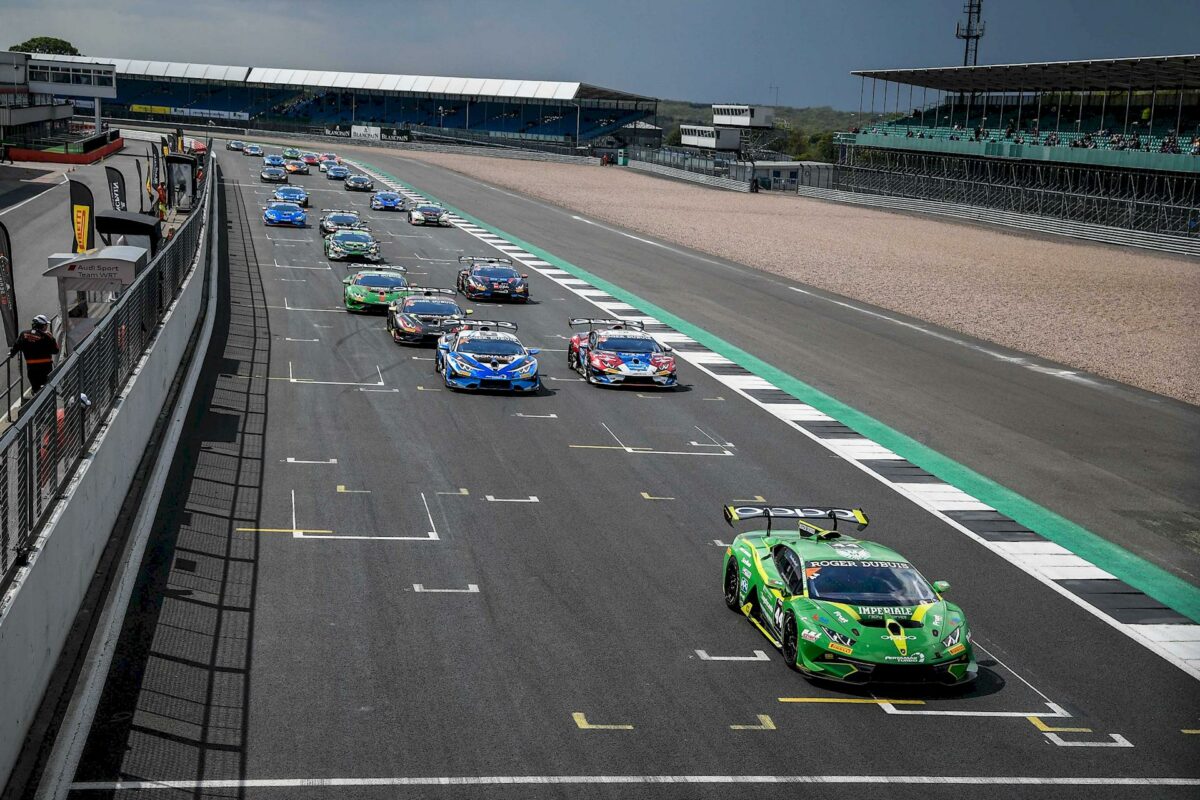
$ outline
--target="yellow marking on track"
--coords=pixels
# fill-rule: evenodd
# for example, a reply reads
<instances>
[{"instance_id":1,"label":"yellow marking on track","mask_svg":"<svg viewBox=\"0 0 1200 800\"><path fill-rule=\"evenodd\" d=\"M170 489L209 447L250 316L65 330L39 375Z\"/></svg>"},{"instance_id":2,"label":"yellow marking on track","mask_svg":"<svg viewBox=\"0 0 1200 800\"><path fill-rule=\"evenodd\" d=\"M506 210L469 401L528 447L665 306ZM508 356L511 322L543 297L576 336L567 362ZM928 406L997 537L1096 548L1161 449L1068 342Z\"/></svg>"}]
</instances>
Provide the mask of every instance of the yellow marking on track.
<instances>
[{"instance_id":1,"label":"yellow marking on track","mask_svg":"<svg viewBox=\"0 0 1200 800\"><path fill-rule=\"evenodd\" d=\"M750 499L743 499L728 501L734 503L749 503L753 502L762 503L766 502L765 498L760 495L756 495Z\"/></svg>"},{"instance_id":2,"label":"yellow marking on track","mask_svg":"<svg viewBox=\"0 0 1200 800\"><path fill-rule=\"evenodd\" d=\"M1187 735L1200 735L1200 729L1181 729L1180 733Z\"/></svg>"},{"instance_id":3,"label":"yellow marking on track","mask_svg":"<svg viewBox=\"0 0 1200 800\"><path fill-rule=\"evenodd\" d=\"M469 495L468 489L460 487L457 491L453 492L437 492L436 495L453 496L465 496Z\"/></svg>"},{"instance_id":4,"label":"yellow marking on track","mask_svg":"<svg viewBox=\"0 0 1200 800\"><path fill-rule=\"evenodd\" d=\"M778 701L782 703L857 704L862 704L919 705L924 705L924 701L911 699L898 700L865 698L830 698L808 697L779 697Z\"/></svg>"},{"instance_id":5,"label":"yellow marking on track","mask_svg":"<svg viewBox=\"0 0 1200 800\"><path fill-rule=\"evenodd\" d=\"M370 493L370 490L351 490L347 489L345 485L337 485L337 493Z\"/></svg>"},{"instance_id":6,"label":"yellow marking on track","mask_svg":"<svg viewBox=\"0 0 1200 800\"><path fill-rule=\"evenodd\" d=\"M775 730L777 729L770 716L761 714L756 716L760 724L754 725L730 725L730 730Z\"/></svg>"},{"instance_id":7,"label":"yellow marking on track","mask_svg":"<svg viewBox=\"0 0 1200 800\"><path fill-rule=\"evenodd\" d=\"M1052 732L1057 733L1067 732L1076 733L1090 733L1093 729L1082 727L1052 727L1045 724L1041 719L1036 716L1028 716L1027 719L1040 731L1044 733L1048 733Z\"/></svg>"},{"instance_id":8,"label":"yellow marking on track","mask_svg":"<svg viewBox=\"0 0 1200 800\"><path fill-rule=\"evenodd\" d=\"M671 497L666 497L652 496L646 491L641 492L641 497L646 500L659 500L672 501L677 498Z\"/></svg>"},{"instance_id":9,"label":"yellow marking on track","mask_svg":"<svg viewBox=\"0 0 1200 800\"><path fill-rule=\"evenodd\" d=\"M429 388L419 385L416 387L417 391L432 392L437 392L442 390L439 388Z\"/></svg>"},{"instance_id":10,"label":"yellow marking on track","mask_svg":"<svg viewBox=\"0 0 1200 800\"><path fill-rule=\"evenodd\" d=\"M329 534L334 532L330 530L302 529L264 528L240 527L235 529L238 532L273 533L305 534L309 533L318 534Z\"/></svg>"},{"instance_id":11,"label":"yellow marking on track","mask_svg":"<svg viewBox=\"0 0 1200 800\"><path fill-rule=\"evenodd\" d=\"M630 724L593 724L588 722L585 715L581 712L573 712L572 717L578 728L585 730L633 730L634 726Z\"/></svg>"}]
</instances>

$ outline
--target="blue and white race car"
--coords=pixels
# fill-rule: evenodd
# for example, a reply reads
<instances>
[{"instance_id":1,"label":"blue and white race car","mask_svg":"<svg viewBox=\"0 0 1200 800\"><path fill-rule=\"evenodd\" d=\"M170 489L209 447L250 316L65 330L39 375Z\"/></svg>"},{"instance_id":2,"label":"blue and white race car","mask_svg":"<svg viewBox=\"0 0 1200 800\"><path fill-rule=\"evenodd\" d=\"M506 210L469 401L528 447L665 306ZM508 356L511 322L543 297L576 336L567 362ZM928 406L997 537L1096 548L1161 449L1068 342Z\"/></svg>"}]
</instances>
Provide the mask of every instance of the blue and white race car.
<instances>
[{"instance_id":1,"label":"blue and white race car","mask_svg":"<svg viewBox=\"0 0 1200 800\"><path fill-rule=\"evenodd\" d=\"M371 208L374 210L380 210L399 211L403 209L404 201L403 196L398 193L390 191L379 191L374 194L371 199Z\"/></svg>"},{"instance_id":2,"label":"blue and white race car","mask_svg":"<svg viewBox=\"0 0 1200 800\"><path fill-rule=\"evenodd\" d=\"M310 203L309 195L306 189L301 186L282 186L275 190L272 196L272 200L287 203L294 203L304 208L308 207Z\"/></svg>"},{"instance_id":3,"label":"blue and white race car","mask_svg":"<svg viewBox=\"0 0 1200 800\"><path fill-rule=\"evenodd\" d=\"M289 202L271 202L263 209L263 221L268 226L306 227L307 221L307 214L298 204Z\"/></svg>"},{"instance_id":4,"label":"blue and white race car","mask_svg":"<svg viewBox=\"0 0 1200 800\"><path fill-rule=\"evenodd\" d=\"M263 167L277 167L281 168L285 167L286 161L281 155L271 154L263 157L262 161Z\"/></svg>"},{"instance_id":5,"label":"blue and white race car","mask_svg":"<svg viewBox=\"0 0 1200 800\"><path fill-rule=\"evenodd\" d=\"M536 348L526 349L515 335L517 325L507 322L480 320L460 323L455 330L442 336L438 341L435 357L435 370L442 374L446 387L452 390L502 390L524 392L537 392L541 386L536 357L540 351Z\"/></svg>"},{"instance_id":6,"label":"blue and white race car","mask_svg":"<svg viewBox=\"0 0 1200 800\"><path fill-rule=\"evenodd\" d=\"M327 179L336 180L344 180L352 174L347 167L340 165L333 165L326 168L325 172Z\"/></svg>"},{"instance_id":7,"label":"blue and white race car","mask_svg":"<svg viewBox=\"0 0 1200 800\"><path fill-rule=\"evenodd\" d=\"M675 359L669 346L660 343L644 330L643 324L635 320L571 318L568 323L573 327L588 325L588 331L573 334L569 342L567 357L568 367L575 370L592 385L634 385L670 388L678 385Z\"/></svg>"},{"instance_id":8,"label":"blue and white race car","mask_svg":"<svg viewBox=\"0 0 1200 800\"><path fill-rule=\"evenodd\" d=\"M475 256L459 256L460 267L456 280L456 289L472 300L487 300L510 299L522 302L529 302L528 274L518 273L508 258L502 258Z\"/></svg>"}]
</instances>

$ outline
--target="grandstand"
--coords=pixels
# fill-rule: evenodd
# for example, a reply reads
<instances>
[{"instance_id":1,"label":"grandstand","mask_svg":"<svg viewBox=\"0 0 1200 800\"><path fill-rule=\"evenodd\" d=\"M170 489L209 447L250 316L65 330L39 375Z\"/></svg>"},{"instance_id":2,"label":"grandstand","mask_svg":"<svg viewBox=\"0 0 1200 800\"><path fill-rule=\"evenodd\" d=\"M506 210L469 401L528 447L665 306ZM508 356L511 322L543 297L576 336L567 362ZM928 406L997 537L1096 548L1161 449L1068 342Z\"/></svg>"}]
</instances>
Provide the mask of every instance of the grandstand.
<instances>
[{"instance_id":1,"label":"grandstand","mask_svg":"<svg viewBox=\"0 0 1200 800\"><path fill-rule=\"evenodd\" d=\"M859 71L865 104L867 79L871 81L869 115L881 121L836 136L838 160L834 187L841 190L973 205L1157 233L1200 236L1200 55L1158 57L936 68ZM875 108L877 94L883 95L882 113Z\"/></svg>"},{"instance_id":2,"label":"grandstand","mask_svg":"<svg viewBox=\"0 0 1200 800\"><path fill-rule=\"evenodd\" d=\"M657 99L575 82L534 81L337 72L163 62L78 56L69 60L116 65L118 97L105 103L109 116L164 121L227 125L253 129L310 131L356 124L395 128L433 128L509 140L524 140L576 145L604 138L621 138L623 129L657 114Z\"/></svg>"}]
</instances>

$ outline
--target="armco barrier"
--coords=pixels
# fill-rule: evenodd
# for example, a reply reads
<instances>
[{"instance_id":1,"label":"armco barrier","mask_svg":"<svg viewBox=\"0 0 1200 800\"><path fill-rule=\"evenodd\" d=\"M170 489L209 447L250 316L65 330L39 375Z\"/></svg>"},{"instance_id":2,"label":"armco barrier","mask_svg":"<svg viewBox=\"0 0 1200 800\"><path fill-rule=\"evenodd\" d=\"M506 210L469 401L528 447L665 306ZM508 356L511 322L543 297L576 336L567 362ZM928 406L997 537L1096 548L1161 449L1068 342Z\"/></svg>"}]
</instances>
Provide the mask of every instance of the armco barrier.
<instances>
[{"instance_id":1,"label":"armco barrier","mask_svg":"<svg viewBox=\"0 0 1200 800\"><path fill-rule=\"evenodd\" d=\"M932 214L988 224L1005 226L1034 232L1066 236L1103 243L1143 248L1190 256L1200 256L1200 240L1071 221L981 207L909 198L800 186L796 191L800 196L887 209Z\"/></svg>"},{"instance_id":2,"label":"armco barrier","mask_svg":"<svg viewBox=\"0 0 1200 800\"><path fill-rule=\"evenodd\" d=\"M741 181L728 178L703 174L658 164L630 159L628 165L631 169L659 174L664 176L702 184L718 188L741 192L750 192L750 185L748 181Z\"/></svg>"},{"instance_id":3,"label":"armco barrier","mask_svg":"<svg viewBox=\"0 0 1200 800\"><path fill-rule=\"evenodd\" d=\"M55 480L45 515L39 518L26 560L9 574L10 581L0 602L0 774L0 784L7 781L105 547L138 467L204 310L206 269L195 269L196 264L208 265L215 179L206 181L203 205L191 216L195 236L185 236L183 226L170 246L141 275L164 281L156 296L165 299L162 310L143 304L145 331L135 330L136 320L111 335L128 348L113 350L113 357L88 362L84 359L90 341L104 342L104 322L77 350L33 403L76 409L63 416L50 412L49 421L31 429L19 427L26 420L40 420L48 415L33 411L4 435L4 444L12 437L26 436L34 453L27 464L27 481ZM101 389L86 412L77 403L81 382L106 380L96 369L110 369L112 395ZM62 459L47 463L45 472L36 459L57 449L79 448L67 467ZM170 250L190 245L190 257L176 266ZM11 475L9 462L0 460L0 479ZM49 452L39 448L45 430L50 430ZM118 322L116 306L106 321ZM151 270L160 261L172 269ZM0 480L6 492L12 484ZM85 413L95 414L94 425Z\"/></svg>"}]
</instances>

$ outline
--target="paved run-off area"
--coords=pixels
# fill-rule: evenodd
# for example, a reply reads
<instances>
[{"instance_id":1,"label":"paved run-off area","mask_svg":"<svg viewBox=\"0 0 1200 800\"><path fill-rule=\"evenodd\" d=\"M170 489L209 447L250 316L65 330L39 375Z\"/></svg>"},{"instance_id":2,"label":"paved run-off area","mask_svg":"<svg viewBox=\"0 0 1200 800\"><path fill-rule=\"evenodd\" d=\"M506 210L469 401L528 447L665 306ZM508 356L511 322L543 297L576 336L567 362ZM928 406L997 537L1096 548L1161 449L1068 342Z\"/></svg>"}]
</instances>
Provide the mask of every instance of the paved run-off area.
<instances>
[{"instance_id":1,"label":"paved run-off area","mask_svg":"<svg viewBox=\"0 0 1200 800\"><path fill-rule=\"evenodd\" d=\"M1193 260L1054 237L1026 235L1000 229L765 192L751 195L720 191L625 170L413 151L405 157L448 168L617 226L711 254L1008 347L1195 404L1200 403L1200 280L1200 265Z\"/></svg>"},{"instance_id":2,"label":"paved run-off area","mask_svg":"<svg viewBox=\"0 0 1200 800\"><path fill-rule=\"evenodd\" d=\"M608 391L584 385L565 366L566 318L597 310L560 282L534 273L531 306L476 305L476 315L516 321L525 344L543 347L547 392L535 397L461 395L441 390L427 350L394 346L377 318L338 310L344 266L323 261L315 231L264 230L255 217L266 194L249 159L224 158L229 237L224 316L210 352L209 382L197 401L205 413L177 454L176 471L77 780L79 798L128 778L161 796L350 797L727 797L723 776L755 777L755 793L794 797L798 787L770 778L823 779L825 797L953 797L974 783L986 797L1189 797L1197 787L1152 785L1141 778L1193 779L1200 711L1195 680L923 509L797 433L701 370L682 365L683 392ZM720 603L721 501L758 498L862 505L872 516L871 536L909 553L931 578L947 579L973 622L984 663L979 687L962 696L908 692L875 696L811 686L787 670L766 640ZM372 215L386 258L423 284L452 285L457 254L488 254L487 246L463 230L409 228L400 216ZM365 206L365 199L313 175L314 207ZM380 156L373 163L415 184L402 161ZM847 785L862 774L878 782Z\"/></svg>"}]
</instances>

